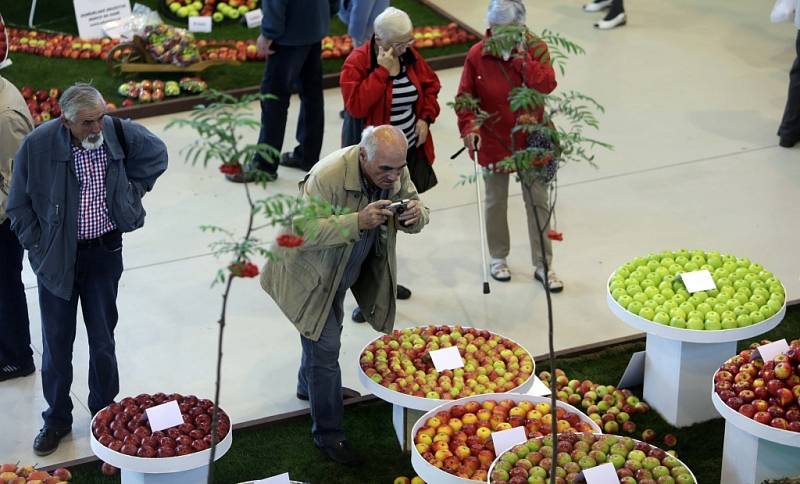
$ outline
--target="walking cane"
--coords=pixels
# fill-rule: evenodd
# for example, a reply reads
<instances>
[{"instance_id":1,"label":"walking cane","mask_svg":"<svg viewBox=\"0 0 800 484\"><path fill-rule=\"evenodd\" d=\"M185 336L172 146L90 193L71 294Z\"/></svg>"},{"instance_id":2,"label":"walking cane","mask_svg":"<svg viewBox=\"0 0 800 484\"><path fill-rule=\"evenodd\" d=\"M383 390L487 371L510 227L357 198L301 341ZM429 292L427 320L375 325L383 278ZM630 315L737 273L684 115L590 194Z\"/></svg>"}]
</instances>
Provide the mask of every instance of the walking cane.
<instances>
[{"instance_id":1,"label":"walking cane","mask_svg":"<svg viewBox=\"0 0 800 484\"><path fill-rule=\"evenodd\" d=\"M483 280L483 294L490 294L490 288L488 280L489 272L486 253L487 239L486 228L484 223L481 192L480 185L481 181L479 177L480 169L476 156L473 161L475 180L477 204L479 224L481 239L482 276ZM463 146L461 149L451 156L451 160L454 159L462 153L467 148Z\"/></svg>"}]
</instances>

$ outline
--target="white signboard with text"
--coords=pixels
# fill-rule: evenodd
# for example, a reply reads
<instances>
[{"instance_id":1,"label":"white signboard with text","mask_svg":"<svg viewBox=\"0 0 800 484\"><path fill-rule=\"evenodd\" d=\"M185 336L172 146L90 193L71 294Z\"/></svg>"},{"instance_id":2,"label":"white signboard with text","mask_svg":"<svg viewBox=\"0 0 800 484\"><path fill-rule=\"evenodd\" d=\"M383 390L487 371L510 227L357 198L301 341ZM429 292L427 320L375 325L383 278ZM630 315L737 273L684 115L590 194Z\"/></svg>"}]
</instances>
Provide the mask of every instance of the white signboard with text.
<instances>
[{"instance_id":1,"label":"white signboard with text","mask_svg":"<svg viewBox=\"0 0 800 484\"><path fill-rule=\"evenodd\" d=\"M129 0L73 0L77 24L80 37L90 39L99 38L104 36L104 31L103 26L113 21L118 21L128 19L131 15L131 8Z\"/></svg>"}]
</instances>

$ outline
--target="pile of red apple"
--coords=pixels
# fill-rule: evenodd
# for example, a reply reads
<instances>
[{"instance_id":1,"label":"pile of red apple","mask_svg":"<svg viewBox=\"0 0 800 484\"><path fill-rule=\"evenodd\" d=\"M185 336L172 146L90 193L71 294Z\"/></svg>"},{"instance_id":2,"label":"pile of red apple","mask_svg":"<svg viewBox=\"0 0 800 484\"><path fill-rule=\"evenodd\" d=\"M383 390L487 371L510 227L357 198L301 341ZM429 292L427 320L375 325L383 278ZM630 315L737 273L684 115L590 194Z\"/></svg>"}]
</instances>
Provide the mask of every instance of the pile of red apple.
<instances>
[{"instance_id":1,"label":"pile of red apple","mask_svg":"<svg viewBox=\"0 0 800 484\"><path fill-rule=\"evenodd\" d=\"M765 362L752 354L757 345L755 344L726 361L714 375L714 384L715 392L726 405L744 416L762 424L778 429L800 432L800 340L795 340L790 343L790 349L770 361Z\"/></svg>"},{"instance_id":2,"label":"pile of red apple","mask_svg":"<svg viewBox=\"0 0 800 484\"><path fill-rule=\"evenodd\" d=\"M107 60L109 51L120 42L112 38L90 39L84 39L73 35L46 33L33 30L13 28L9 27L7 30L9 51L58 58L87 59L98 59Z\"/></svg>"},{"instance_id":3,"label":"pile of red apple","mask_svg":"<svg viewBox=\"0 0 800 484\"><path fill-rule=\"evenodd\" d=\"M2 15L0 15L0 63L6 60L8 53L9 49L8 40L8 33L7 33Z\"/></svg>"},{"instance_id":4,"label":"pile of red apple","mask_svg":"<svg viewBox=\"0 0 800 484\"><path fill-rule=\"evenodd\" d=\"M365 374L375 382L397 392L424 398L450 400L468 396L497 392L507 392L522 385L533 373L534 363L530 354L515 342L485 330L455 326L426 326L396 330L391 334L380 337L368 345L360 356L360 365ZM464 361L464 367L437 372L428 352L452 346L457 347Z\"/></svg>"},{"instance_id":5,"label":"pile of red apple","mask_svg":"<svg viewBox=\"0 0 800 484\"><path fill-rule=\"evenodd\" d=\"M632 419L633 415L647 412L650 408L646 403L641 401L627 389L618 389L610 385L600 385L587 380L569 379L562 369L555 369L558 400L568 403L583 410L605 433L616 434L621 430L629 434L636 432L636 425ZM549 389L551 382L551 374L545 371L539 374L540 379Z\"/></svg>"},{"instance_id":6,"label":"pile of red apple","mask_svg":"<svg viewBox=\"0 0 800 484\"><path fill-rule=\"evenodd\" d=\"M112 450L126 455L147 458L162 458L180 456L202 451L208 449L212 442L211 425L214 406L212 400L200 399L192 395L186 395L157 393L152 395L146 394L124 398L117 403L113 403L96 414L92 423L92 432L98 442ZM176 399L182 414L184 423L162 431L151 432L145 409ZM222 440L230 430L230 419L221 408L218 413L217 439Z\"/></svg>"},{"instance_id":7,"label":"pile of red apple","mask_svg":"<svg viewBox=\"0 0 800 484\"><path fill-rule=\"evenodd\" d=\"M70 471L65 468L57 468L51 473L35 469L33 466L20 466L17 464L2 464L0 467L0 483L11 484L24 484L28 483L35 484L64 484L71 480L72 476Z\"/></svg>"},{"instance_id":8,"label":"pile of red apple","mask_svg":"<svg viewBox=\"0 0 800 484\"><path fill-rule=\"evenodd\" d=\"M549 481L552 473L556 475L556 483L586 482L582 471L610 462L616 470L620 484L695 484L695 480L687 467L671 453L628 437L585 433L581 434L559 434L557 446L554 450L552 438L548 436L532 439L503 453L495 463L489 478L489 484L544 484Z\"/></svg>"},{"instance_id":9,"label":"pile of red apple","mask_svg":"<svg viewBox=\"0 0 800 484\"><path fill-rule=\"evenodd\" d=\"M429 418L414 437L415 448L425 460L435 467L461 478L486 482L488 469L496 457L491 433L517 427L524 427L529 438L545 436L550 433L552 421L551 406L546 402L535 403L516 396L515 400L507 399L497 402L493 400L467 402L462 405L455 405ZM557 407L557 424L559 433L566 432L592 432L592 426L577 414Z\"/></svg>"},{"instance_id":10,"label":"pile of red apple","mask_svg":"<svg viewBox=\"0 0 800 484\"><path fill-rule=\"evenodd\" d=\"M242 62L247 61L263 61L265 56L258 53L255 39L247 40L212 41L202 40L197 41L197 45L201 50L201 58L204 60L217 60L238 61Z\"/></svg>"},{"instance_id":11,"label":"pile of red apple","mask_svg":"<svg viewBox=\"0 0 800 484\"><path fill-rule=\"evenodd\" d=\"M61 115L61 109L58 100L61 91L57 88L52 88L49 90L35 90L29 86L24 86L19 90L25 100L35 125L37 125Z\"/></svg>"},{"instance_id":12,"label":"pile of red apple","mask_svg":"<svg viewBox=\"0 0 800 484\"><path fill-rule=\"evenodd\" d=\"M477 37L463 29L454 22L444 26L432 26L418 27L413 30L414 38L414 47L418 49L440 47L455 44L460 44L475 41ZM345 57L353 50L353 45L352 40L349 35L341 35L337 36L327 36L322 39L322 59L341 58Z\"/></svg>"}]
</instances>

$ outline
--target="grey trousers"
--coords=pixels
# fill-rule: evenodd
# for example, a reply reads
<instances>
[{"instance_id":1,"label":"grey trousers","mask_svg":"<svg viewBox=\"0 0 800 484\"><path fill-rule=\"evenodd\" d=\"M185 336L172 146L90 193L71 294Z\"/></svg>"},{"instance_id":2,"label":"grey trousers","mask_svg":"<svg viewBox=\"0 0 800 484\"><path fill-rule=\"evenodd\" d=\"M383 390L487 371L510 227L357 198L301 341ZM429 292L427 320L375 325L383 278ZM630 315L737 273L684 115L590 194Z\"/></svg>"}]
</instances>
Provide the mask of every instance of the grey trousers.
<instances>
[{"instance_id":1,"label":"grey trousers","mask_svg":"<svg viewBox=\"0 0 800 484\"><path fill-rule=\"evenodd\" d=\"M485 219L489 251L491 258L506 258L510 251L510 239L507 215L509 179L512 175L501 173L494 173L484 178L486 193ZM547 188L543 183L536 181L529 185L522 183L522 193L526 211L532 263L537 268L543 265L541 255L542 251L533 210L535 205L541 223L546 225L543 227L544 249L549 268L552 263L552 244L545 234L550 227L548 216L548 203Z\"/></svg>"}]
</instances>

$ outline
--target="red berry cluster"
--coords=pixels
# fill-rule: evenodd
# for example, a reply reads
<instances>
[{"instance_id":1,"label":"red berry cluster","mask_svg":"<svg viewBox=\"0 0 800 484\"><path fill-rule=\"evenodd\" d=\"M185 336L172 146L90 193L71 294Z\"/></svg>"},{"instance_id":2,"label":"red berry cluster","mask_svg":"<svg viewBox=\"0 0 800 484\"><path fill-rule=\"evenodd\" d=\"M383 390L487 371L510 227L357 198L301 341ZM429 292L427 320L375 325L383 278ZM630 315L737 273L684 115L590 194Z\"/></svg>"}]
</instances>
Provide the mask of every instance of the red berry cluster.
<instances>
[{"instance_id":1,"label":"red berry cluster","mask_svg":"<svg viewBox=\"0 0 800 484\"><path fill-rule=\"evenodd\" d=\"M219 166L219 171L224 174L229 175L235 175L241 173L242 169L241 165L238 163L225 163Z\"/></svg>"},{"instance_id":2,"label":"red berry cluster","mask_svg":"<svg viewBox=\"0 0 800 484\"><path fill-rule=\"evenodd\" d=\"M211 424L214 407L212 400L200 399L193 395L185 396L178 394L157 393L152 395L142 394L134 398L130 397L123 398L119 403L114 403L97 413L92 423L92 432L99 443L114 451L127 455L148 458L180 456L208 449L212 443ZM185 423L162 431L151 432L145 410L172 400L177 401ZM219 440L223 439L230 430L230 419L220 408L217 435Z\"/></svg>"},{"instance_id":3,"label":"red berry cluster","mask_svg":"<svg viewBox=\"0 0 800 484\"><path fill-rule=\"evenodd\" d=\"M290 233L284 233L277 236L276 241L277 245L281 247L288 248L295 248L303 244L304 238L298 235Z\"/></svg>"},{"instance_id":4,"label":"red berry cluster","mask_svg":"<svg viewBox=\"0 0 800 484\"><path fill-rule=\"evenodd\" d=\"M234 277L244 277L249 278L256 277L259 273L258 267L254 264L248 261L239 262L231 264L228 268L231 273Z\"/></svg>"},{"instance_id":5,"label":"red berry cluster","mask_svg":"<svg viewBox=\"0 0 800 484\"><path fill-rule=\"evenodd\" d=\"M559 241L563 241L563 232L559 232L553 229L549 229L547 233L547 237L551 240Z\"/></svg>"}]
</instances>

